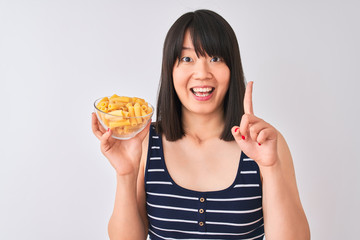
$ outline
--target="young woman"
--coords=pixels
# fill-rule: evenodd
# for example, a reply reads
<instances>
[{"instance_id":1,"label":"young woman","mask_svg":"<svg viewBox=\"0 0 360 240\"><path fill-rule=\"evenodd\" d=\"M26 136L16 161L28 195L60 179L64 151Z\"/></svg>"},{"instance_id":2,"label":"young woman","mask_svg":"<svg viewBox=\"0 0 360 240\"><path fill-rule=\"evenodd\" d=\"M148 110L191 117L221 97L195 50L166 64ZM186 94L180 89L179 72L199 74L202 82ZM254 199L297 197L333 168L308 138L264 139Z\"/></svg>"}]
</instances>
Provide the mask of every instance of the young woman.
<instances>
[{"instance_id":1,"label":"young woman","mask_svg":"<svg viewBox=\"0 0 360 240\"><path fill-rule=\"evenodd\" d=\"M267 240L310 239L309 227L299 198L291 155L284 138L273 126L254 115L252 100L253 83L249 82L245 89L245 84L237 39L230 25L220 15L208 10L197 10L183 15L175 22L168 32L164 45L162 69L157 108L157 121L130 140L122 141L111 138L111 130L102 129L93 113L92 122L93 132L100 141L102 153L107 157L117 173L117 189L114 210L109 223L109 239L146 239L148 235L152 240L163 239L262 239L266 236Z\"/></svg>"}]
</instances>

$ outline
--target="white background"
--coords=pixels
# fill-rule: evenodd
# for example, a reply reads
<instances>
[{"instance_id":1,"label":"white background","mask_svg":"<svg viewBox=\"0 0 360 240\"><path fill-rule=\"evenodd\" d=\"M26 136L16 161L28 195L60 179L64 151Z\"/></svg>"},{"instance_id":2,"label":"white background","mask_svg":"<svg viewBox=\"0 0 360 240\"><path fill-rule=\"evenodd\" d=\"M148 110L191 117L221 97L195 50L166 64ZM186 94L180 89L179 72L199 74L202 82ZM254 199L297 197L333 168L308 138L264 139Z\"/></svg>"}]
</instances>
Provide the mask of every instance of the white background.
<instances>
[{"instance_id":1,"label":"white background","mask_svg":"<svg viewBox=\"0 0 360 240\"><path fill-rule=\"evenodd\" d=\"M168 1L72 0L52 1L0 0L0 98L1 102L0 135L0 239L9 240L27 239L44 240L84 239L89 240L107 239L107 223L113 207L115 188L115 173L101 153L97 139L92 135L90 122L93 102L96 98L115 93L121 95L140 96L155 104L160 73L162 46L167 31L174 21L183 13L201 8L208 8L221 14L233 27L238 37L246 78L254 81L254 107L255 113L278 128L286 138L292 152L301 199L311 227L312 239L355 239L358 231L359 204L360 200L359 173L359 83L360 30L359 0L313 0L291 1L287 0L181 1Z\"/></svg>"}]
</instances>

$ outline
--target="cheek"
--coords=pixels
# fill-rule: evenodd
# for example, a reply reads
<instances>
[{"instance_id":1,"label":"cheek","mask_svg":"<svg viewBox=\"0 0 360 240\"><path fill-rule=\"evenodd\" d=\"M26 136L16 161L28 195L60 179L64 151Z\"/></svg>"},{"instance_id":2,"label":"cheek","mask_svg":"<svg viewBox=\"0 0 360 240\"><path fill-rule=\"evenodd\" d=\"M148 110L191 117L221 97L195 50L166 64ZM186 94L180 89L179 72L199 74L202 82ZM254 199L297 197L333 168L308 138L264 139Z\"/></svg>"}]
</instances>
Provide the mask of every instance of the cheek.
<instances>
[{"instance_id":1,"label":"cheek","mask_svg":"<svg viewBox=\"0 0 360 240\"><path fill-rule=\"evenodd\" d=\"M176 91L178 91L179 87L180 89L181 83L181 78L177 75L179 74L173 74L173 84Z\"/></svg>"},{"instance_id":2,"label":"cheek","mask_svg":"<svg viewBox=\"0 0 360 240\"><path fill-rule=\"evenodd\" d=\"M179 76L179 72L175 69L175 66L172 73L173 83L174 87L177 93L177 91L179 83L179 78L180 80Z\"/></svg>"},{"instance_id":3,"label":"cheek","mask_svg":"<svg viewBox=\"0 0 360 240\"><path fill-rule=\"evenodd\" d=\"M224 71L224 73L223 71L220 79L219 77L219 86L221 86L220 93L220 97L223 98L224 98L224 97L228 91L230 83L230 72L228 71Z\"/></svg>"},{"instance_id":4,"label":"cheek","mask_svg":"<svg viewBox=\"0 0 360 240\"><path fill-rule=\"evenodd\" d=\"M187 76L186 72L181 70L177 69L174 68L172 75L173 77L173 81L174 87L176 91L181 89L182 88L186 87L187 81Z\"/></svg>"},{"instance_id":5,"label":"cheek","mask_svg":"<svg viewBox=\"0 0 360 240\"><path fill-rule=\"evenodd\" d=\"M227 67L227 69L223 69L220 73L219 71L219 77L218 79L225 88L227 89L229 85L230 81L230 71Z\"/></svg>"},{"instance_id":6,"label":"cheek","mask_svg":"<svg viewBox=\"0 0 360 240\"><path fill-rule=\"evenodd\" d=\"M174 89L176 93L180 100L181 98L182 100L182 96L184 95L184 84L181 78L178 78L180 77L173 74L173 81Z\"/></svg>"}]
</instances>

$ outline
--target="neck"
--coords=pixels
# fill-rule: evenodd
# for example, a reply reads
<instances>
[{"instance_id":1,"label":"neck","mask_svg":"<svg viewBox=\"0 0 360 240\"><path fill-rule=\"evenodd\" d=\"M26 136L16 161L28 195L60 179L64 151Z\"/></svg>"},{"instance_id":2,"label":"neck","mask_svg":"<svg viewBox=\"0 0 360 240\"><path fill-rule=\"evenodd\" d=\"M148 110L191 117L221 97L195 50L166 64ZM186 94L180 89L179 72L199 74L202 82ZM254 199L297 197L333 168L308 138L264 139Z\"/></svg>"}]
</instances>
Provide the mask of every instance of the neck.
<instances>
[{"instance_id":1,"label":"neck","mask_svg":"<svg viewBox=\"0 0 360 240\"><path fill-rule=\"evenodd\" d=\"M221 109L218 111L208 114L199 114L193 113L183 109L182 117L185 134L185 136L193 139L197 142L200 143L210 139L216 138L219 139L224 127L224 123L223 110Z\"/></svg>"}]
</instances>

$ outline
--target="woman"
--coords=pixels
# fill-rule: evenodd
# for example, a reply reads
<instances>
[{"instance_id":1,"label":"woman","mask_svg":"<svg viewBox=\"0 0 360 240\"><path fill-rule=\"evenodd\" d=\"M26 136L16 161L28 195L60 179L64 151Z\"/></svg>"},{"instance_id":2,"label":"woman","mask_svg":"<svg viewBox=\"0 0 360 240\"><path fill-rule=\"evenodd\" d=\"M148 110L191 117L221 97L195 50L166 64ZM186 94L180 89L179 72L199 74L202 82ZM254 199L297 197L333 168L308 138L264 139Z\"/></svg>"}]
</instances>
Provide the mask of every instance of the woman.
<instances>
[{"instance_id":1,"label":"woman","mask_svg":"<svg viewBox=\"0 0 360 240\"><path fill-rule=\"evenodd\" d=\"M252 82L248 83L246 89L237 40L232 28L220 15L208 10L200 10L182 15L170 29L164 43L162 70L157 109L157 121L130 140L121 141L111 138L111 129L106 131L99 124L94 114L92 118L93 131L101 143L101 149L117 172L117 190L113 214L109 222L109 231L110 239L146 239L148 233L152 240L159 239L263 239L265 235L267 240L294 239L310 239L309 227L299 198L291 155L284 138L274 127L254 115L252 103Z\"/></svg>"}]
</instances>

